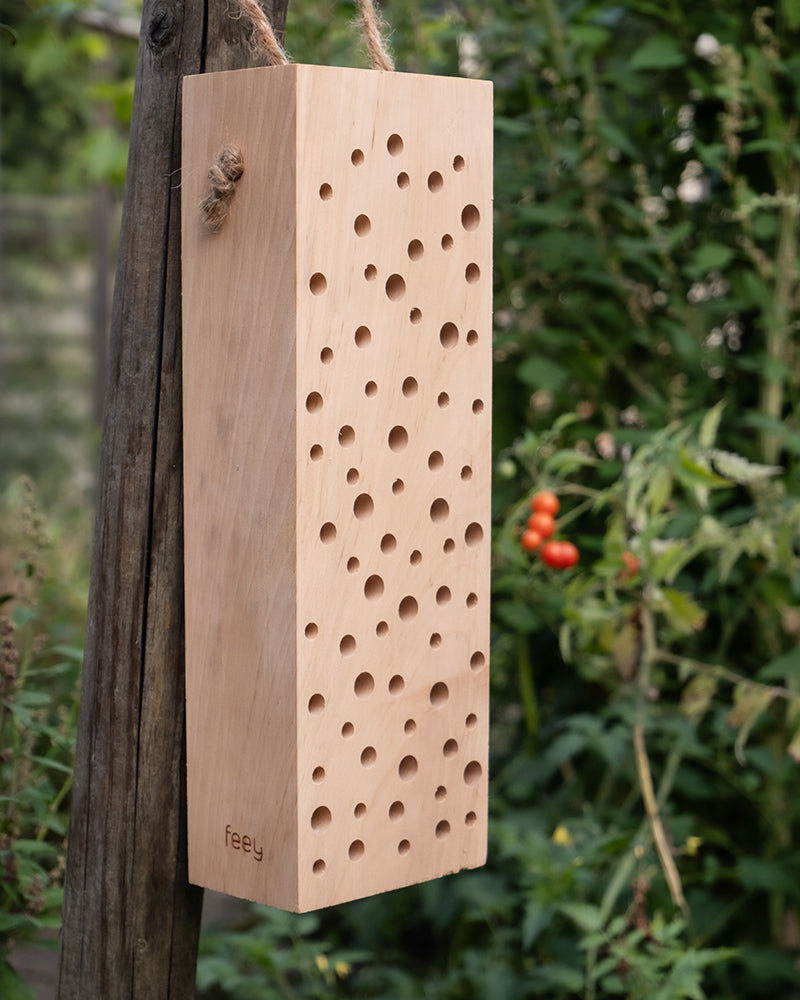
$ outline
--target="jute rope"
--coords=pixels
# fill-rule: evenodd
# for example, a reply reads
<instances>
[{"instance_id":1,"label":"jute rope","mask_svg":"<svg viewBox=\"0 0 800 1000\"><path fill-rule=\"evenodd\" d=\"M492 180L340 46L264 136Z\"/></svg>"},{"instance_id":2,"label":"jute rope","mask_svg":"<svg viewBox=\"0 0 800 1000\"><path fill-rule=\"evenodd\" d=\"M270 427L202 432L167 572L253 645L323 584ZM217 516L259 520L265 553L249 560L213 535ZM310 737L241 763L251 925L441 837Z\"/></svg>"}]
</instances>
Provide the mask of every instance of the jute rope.
<instances>
[{"instance_id":1,"label":"jute rope","mask_svg":"<svg viewBox=\"0 0 800 1000\"><path fill-rule=\"evenodd\" d=\"M208 176L211 190L201 203L201 215L204 223L212 231L216 232L220 230L230 210L230 204L237 182L244 172L244 160L240 148L233 144L226 144L221 148L209 170ZM255 50L267 54L272 65L289 65L289 59L285 51L278 41L266 12L256 0L230 0L236 16L243 17L249 21L252 27L251 42ZM372 0L359 0L362 26L372 68L381 71L394 71L394 63L387 51L383 39L386 24Z\"/></svg>"}]
</instances>

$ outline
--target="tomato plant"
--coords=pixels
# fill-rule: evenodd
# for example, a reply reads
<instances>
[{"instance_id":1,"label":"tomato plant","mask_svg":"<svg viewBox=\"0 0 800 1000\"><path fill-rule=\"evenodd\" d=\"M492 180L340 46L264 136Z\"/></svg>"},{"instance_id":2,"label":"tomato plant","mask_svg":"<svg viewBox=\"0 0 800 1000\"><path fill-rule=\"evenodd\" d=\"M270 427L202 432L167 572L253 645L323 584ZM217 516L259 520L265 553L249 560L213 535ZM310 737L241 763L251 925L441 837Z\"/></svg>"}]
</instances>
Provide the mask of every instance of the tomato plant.
<instances>
[{"instance_id":1,"label":"tomato plant","mask_svg":"<svg viewBox=\"0 0 800 1000\"><path fill-rule=\"evenodd\" d=\"M552 568L564 569L574 567L579 559L579 552L577 548L571 541L549 541L542 547L541 556L543 561Z\"/></svg>"},{"instance_id":2,"label":"tomato plant","mask_svg":"<svg viewBox=\"0 0 800 1000\"><path fill-rule=\"evenodd\" d=\"M560 503L557 496L552 491L540 491L535 493L531 500L531 509L535 512L539 512L548 514L554 517L558 514L560 507Z\"/></svg>"},{"instance_id":3,"label":"tomato plant","mask_svg":"<svg viewBox=\"0 0 800 1000\"><path fill-rule=\"evenodd\" d=\"M528 529L538 533L544 539L550 538L555 533L555 520L551 514L543 512L535 512L528 518Z\"/></svg>"},{"instance_id":4,"label":"tomato plant","mask_svg":"<svg viewBox=\"0 0 800 1000\"><path fill-rule=\"evenodd\" d=\"M523 548L530 552L536 551L542 543L543 539L540 533L532 529L528 529L521 535L521 543Z\"/></svg>"}]
</instances>

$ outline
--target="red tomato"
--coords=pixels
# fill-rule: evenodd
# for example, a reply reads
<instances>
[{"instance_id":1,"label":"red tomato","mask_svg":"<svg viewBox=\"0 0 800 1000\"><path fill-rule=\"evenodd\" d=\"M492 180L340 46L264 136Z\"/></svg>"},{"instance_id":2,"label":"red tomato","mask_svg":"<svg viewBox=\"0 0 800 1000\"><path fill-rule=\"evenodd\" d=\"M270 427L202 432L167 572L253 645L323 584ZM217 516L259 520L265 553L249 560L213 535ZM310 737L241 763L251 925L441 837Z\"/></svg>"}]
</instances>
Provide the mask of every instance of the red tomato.
<instances>
[{"instance_id":1,"label":"red tomato","mask_svg":"<svg viewBox=\"0 0 800 1000\"><path fill-rule=\"evenodd\" d=\"M560 503L556 495L550 491L540 491L533 495L531 502L531 509L535 512L540 512L549 514L555 518L560 508Z\"/></svg>"},{"instance_id":2,"label":"red tomato","mask_svg":"<svg viewBox=\"0 0 800 1000\"><path fill-rule=\"evenodd\" d=\"M555 522L552 514L541 511L537 511L530 516L528 522L528 528L539 533L545 539L551 537L555 531Z\"/></svg>"},{"instance_id":3,"label":"red tomato","mask_svg":"<svg viewBox=\"0 0 800 1000\"><path fill-rule=\"evenodd\" d=\"M542 547L541 554L542 559L548 566L558 569L564 569L572 567L578 562L579 554L577 547L573 543L566 541L549 541Z\"/></svg>"},{"instance_id":4,"label":"red tomato","mask_svg":"<svg viewBox=\"0 0 800 1000\"><path fill-rule=\"evenodd\" d=\"M542 542L542 536L535 530L528 529L521 535L521 543L524 549L530 552L532 552L539 548Z\"/></svg>"}]
</instances>

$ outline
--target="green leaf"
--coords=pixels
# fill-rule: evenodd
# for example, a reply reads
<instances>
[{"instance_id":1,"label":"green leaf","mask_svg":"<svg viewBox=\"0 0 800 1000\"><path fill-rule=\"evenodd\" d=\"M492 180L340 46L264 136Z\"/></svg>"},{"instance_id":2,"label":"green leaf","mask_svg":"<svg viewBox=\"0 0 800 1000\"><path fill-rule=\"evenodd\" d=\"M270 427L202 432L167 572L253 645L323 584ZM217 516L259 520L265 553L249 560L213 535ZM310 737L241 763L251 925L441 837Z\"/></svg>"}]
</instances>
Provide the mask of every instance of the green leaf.
<instances>
[{"instance_id":1,"label":"green leaf","mask_svg":"<svg viewBox=\"0 0 800 1000\"><path fill-rule=\"evenodd\" d=\"M679 631L684 634L701 629L705 625L706 615L704 610L683 592L669 588L665 588L659 594L657 600L657 609L664 614L671 625Z\"/></svg>"},{"instance_id":2,"label":"green leaf","mask_svg":"<svg viewBox=\"0 0 800 1000\"><path fill-rule=\"evenodd\" d=\"M573 903L561 903L558 908L578 926L581 931L591 933L599 931L603 925L603 914L599 907L579 902Z\"/></svg>"},{"instance_id":3,"label":"green leaf","mask_svg":"<svg viewBox=\"0 0 800 1000\"><path fill-rule=\"evenodd\" d=\"M0 996L5 1000L36 1000L36 994L32 988L24 982L18 972L0 955Z\"/></svg>"},{"instance_id":4,"label":"green leaf","mask_svg":"<svg viewBox=\"0 0 800 1000\"><path fill-rule=\"evenodd\" d=\"M781 8L787 27L793 31L800 28L800 0L782 0Z\"/></svg>"},{"instance_id":5,"label":"green leaf","mask_svg":"<svg viewBox=\"0 0 800 1000\"><path fill-rule=\"evenodd\" d=\"M709 457L718 473L727 479L742 485L746 485L761 479L776 475L783 471L782 467L751 462L737 454L712 448L709 453Z\"/></svg>"},{"instance_id":6,"label":"green leaf","mask_svg":"<svg viewBox=\"0 0 800 1000\"><path fill-rule=\"evenodd\" d=\"M690 266L699 272L706 274L712 271L724 270L732 260L734 253L729 247L723 244L712 242L708 242L695 249Z\"/></svg>"},{"instance_id":7,"label":"green leaf","mask_svg":"<svg viewBox=\"0 0 800 1000\"><path fill-rule=\"evenodd\" d=\"M704 448L711 448L715 442L721 418L725 405L725 401L721 400L704 415L700 428L698 436L699 445Z\"/></svg>"},{"instance_id":8,"label":"green leaf","mask_svg":"<svg viewBox=\"0 0 800 1000\"><path fill-rule=\"evenodd\" d=\"M716 678L708 674L697 674L685 687L682 694L680 708L682 713L693 721L700 719L706 712L716 691L718 682Z\"/></svg>"},{"instance_id":9,"label":"green leaf","mask_svg":"<svg viewBox=\"0 0 800 1000\"><path fill-rule=\"evenodd\" d=\"M674 38L668 35L659 34L649 37L633 56L629 63L630 69L639 71L644 70L663 69L681 66L685 61L685 57Z\"/></svg>"},{"instance_id":10,"label":"green leaf","mask_svg":"<svg viewBox=\"0 0 800 1000\"><path fill-rule=\"evenodd\" d=\"M737 760L743 767L746 763L743 751L750 733L760 716L768 707L775 696L771 689L762 685L748 682L744 682L737 685L734 690L734 706L727 718L728 724L739 729L736 739L734 749Z\"/></svg>"},{"instance_id":11,"label":"green leaf","mask_svg":"<svg viewBox=\"0 0 800 1000\"><path fill-rule=\"evenodd\" d=\"M533 388L541 388L556 392L564 386L569 376L568 370L562 365L547 358L533 355L520 364L517 370L517 374L521 381Z\"/></svg>"},{"instance_id":12,"label":"green leaf","mask_svg":"<svg viewBox=\"0 0 800 1000\"><path fill-rule=\"evenodd\" d=\"M757 676L759 681L784 684L790 679L800 682L800 646L796 646L790 652L781 655L771 660L759 670Z\"/></svg>"}]
</instances>

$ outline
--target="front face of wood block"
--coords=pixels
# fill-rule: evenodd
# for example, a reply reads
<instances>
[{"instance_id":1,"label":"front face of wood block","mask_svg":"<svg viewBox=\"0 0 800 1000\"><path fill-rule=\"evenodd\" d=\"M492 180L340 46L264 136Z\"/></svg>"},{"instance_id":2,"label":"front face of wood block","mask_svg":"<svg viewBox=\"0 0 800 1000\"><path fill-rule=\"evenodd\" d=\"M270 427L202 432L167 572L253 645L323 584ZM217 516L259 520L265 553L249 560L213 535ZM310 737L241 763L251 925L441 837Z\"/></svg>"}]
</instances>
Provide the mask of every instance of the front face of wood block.
<instances>
[{"instance_id":1,"label":"front face of wood block","mask_svg":"<svg viewBox=\"0 0 800 1000\"><path fill-rule=\"evenodd\" d=\"M237 419L261 428L236 446L242 453L222 459L224 479L249 462L254 472L268 463L291 472L284 484L294 506L291 526L274 492L263 500L283 518L281 537L295 562L277 574L262 564L263 587L253 582L265 553L254 524L252 554L237 552L251 595L289 589L292 607L279 621L263 613L246 617L226 601L212 608L208 585L222 572L206 560L204 581L190 576L190 549L208 529L190 529L192 506L227 502L225 489L213 501L193 499L187 465L187 666L190 790L190 859L204 857L191 876L217 888L299 910L316 908L483 864L487 822L491 356L491 85L474 81L299 66L226 74L208 121L232 123L218 139L238 142L245 154L245 182L221 237L235 259L225 280L242 292L252 284L287 307L292 326L258 321L236 305L244 342L252 337L282 358L290 343L292 412L269 416L255 386L270 365L252 348L210 359L217 379L227 369ZM235 710L201 720L192 675L190 607L208 635L246 630L249 658L262 650L264 677L254 684L252 663L225 663L233 682L205 676L204 684L242 686L252 724L234 742L214 738L241 756L216 779L201 734L207 725L230 726ZM263 179L256 165L273 156L277 138L272 121L288 80L294 85L294 134L281 151L293 164ZM226 816L273 846L273 861L240 866L218 827ZM274 760L291 786L282 798L287 810L236 773L270 768ZM281 259L271 254L286 205L294 211L296 243ZM204 782L234 784L223 809L213 810L214 790L200 791ZM273 708L289 686L293 706L281 726ZM293 440L279 445L267 418L293 428ZM248 234L259 211L272 230ZM291 871L286 890L268 867ZM253 518L259 503L250 498L244 514ZM226 268L222 252L205 267ZM199 521L225 522L207 511Z\"/></svg>"}]
</instances>

